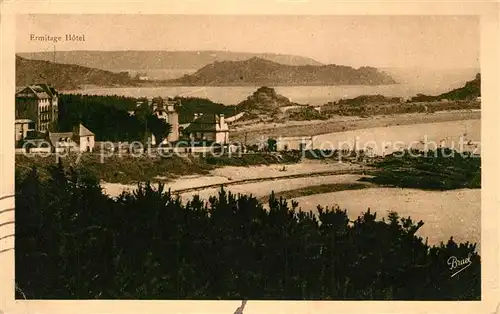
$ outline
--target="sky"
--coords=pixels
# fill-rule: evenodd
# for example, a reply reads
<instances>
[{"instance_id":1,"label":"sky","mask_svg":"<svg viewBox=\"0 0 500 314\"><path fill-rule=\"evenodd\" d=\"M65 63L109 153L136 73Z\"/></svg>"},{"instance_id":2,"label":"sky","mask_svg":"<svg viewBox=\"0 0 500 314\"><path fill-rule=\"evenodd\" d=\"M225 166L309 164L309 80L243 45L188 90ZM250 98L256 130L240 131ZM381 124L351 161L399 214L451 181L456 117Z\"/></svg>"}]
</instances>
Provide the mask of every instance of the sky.
<instances>
[{"instance_id":1,"label":"sky","mask_svg":"<svg viewBox=\"0 0 500 314\"><path fill-rule=\"evenodd\" d=\"M480 42L479 18L475 16L333 16L250 15L246 16L226 15L44 15L17 15L16 52L53 51L54 43L30 40L30 35L45 36L85 35L85 42L61 42L56 44L56 50L167 50L171 51L196 50L221 50L225 51L278 53L305 56L327 64L339 64L357 67L362 66L387 67L460 68L468 67L479 68Z\"/></svg>"}]
</instances>

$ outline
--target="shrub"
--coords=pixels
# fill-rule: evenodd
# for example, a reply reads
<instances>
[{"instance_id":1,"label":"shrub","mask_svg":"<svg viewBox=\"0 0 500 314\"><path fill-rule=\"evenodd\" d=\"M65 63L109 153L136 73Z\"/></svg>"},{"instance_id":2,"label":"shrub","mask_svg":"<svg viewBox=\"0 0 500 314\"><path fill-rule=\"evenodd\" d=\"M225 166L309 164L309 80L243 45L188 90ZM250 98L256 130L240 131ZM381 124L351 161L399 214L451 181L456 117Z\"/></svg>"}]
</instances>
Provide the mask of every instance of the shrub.
<instances>
[{"instance_id":1,"label":"shrub","mask_svg":"<svg viewBox=\"0 0 500 314\"><path fill-rule=\"evenodd\" d=\"M474 252L475 244L457 244L452 239L446 244L431 247L415 234L423 224L393 213L386 220L377 220L375 214L368 211L352 222L344 209L318 207L318 215L298 210L298 204L270 195L268 211L253 196L232 194L222 190L206 203L195 197L185 204L160 185L157 191L148 183L138 185L138 189L132 193L124 193L115 200L103 194L96 178L86 173L72 169L68 171L60 164L50 169L50 179L42 183L35 168L22 180L16 181L16 285L29 299L324 299L480 300L480 257ZM450 256L463 257L471 253L472 265L452 278L447 262Z\"/></svg>"}]
</instances>

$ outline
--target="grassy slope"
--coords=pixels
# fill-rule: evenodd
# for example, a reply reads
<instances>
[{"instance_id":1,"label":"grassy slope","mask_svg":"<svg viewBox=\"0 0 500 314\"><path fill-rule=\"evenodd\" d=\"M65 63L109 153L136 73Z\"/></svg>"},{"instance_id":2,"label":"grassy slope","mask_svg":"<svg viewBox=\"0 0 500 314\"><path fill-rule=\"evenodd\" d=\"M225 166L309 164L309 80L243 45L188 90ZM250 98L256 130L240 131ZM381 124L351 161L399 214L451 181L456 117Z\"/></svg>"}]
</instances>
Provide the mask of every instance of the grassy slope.
<instances>
[{"instance_id":1,"label":"grassy slope","mask_svg":"<svg viewBox=\"0 0 500 314\"><path fill-rule=\"evenodd\" d=\"M72 166L78 169L83 169L92 173L104 181L112 183L133 183L143 181L159 181L171 179L175 177L198 174L208 174L209 171L218 167L227 166L244 166L290 163L294 163L300 161L297 157L291 154L281 154L282 159L275 155L267 154L260 154L244 155L240 157L215 157L211 156L203 157L187 156L157 157L153 158L145 156L138 157L114 155L108 158L104 158L104 162L101 162L101 157L97 154L83 154L79 159L77 154L61 158L63 163L67 167ZM49 167L57 164L55 156L45 157L38 156L32 157L21 155L16 155L16 170L21 176L27 172L32 166L36 166L40 168L42 177L47 177Z\"/></svg>"}]
</instances>

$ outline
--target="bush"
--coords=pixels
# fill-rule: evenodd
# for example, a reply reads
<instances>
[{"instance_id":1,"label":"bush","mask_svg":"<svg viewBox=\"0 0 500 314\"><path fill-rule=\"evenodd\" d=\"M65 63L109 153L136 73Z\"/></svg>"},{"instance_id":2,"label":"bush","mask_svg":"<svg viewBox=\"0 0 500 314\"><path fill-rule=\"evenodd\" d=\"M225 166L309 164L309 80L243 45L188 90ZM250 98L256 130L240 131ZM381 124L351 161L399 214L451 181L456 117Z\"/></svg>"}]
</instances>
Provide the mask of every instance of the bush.
<instances>
[{"instance_id":1,"label":"bush","mask_svg":"<svg viewBox=\"0 0 500 314\"><path fill-rule=\"evenodd\" d=\"M441 148L433 151L420 151L416 150L399 152L386 156L381 161L377 161L372 165L379 169L374 178L364 179L364 180L378 184L408 188L416 188L430 190L446 190L464 188L481 188L481 157L466 153L460 153L447 148Z\"/></svg>"},{"instance_id":2,"label":"bush","mask_svg":"<svg viewBox=\"0 0 500 314\"><path fill-rule=\"evenodd\" d=\"M61 164L51 168L51 179L44 183L39 180L35 167L25 179L16 181L16 284L29 299L297 299L335 299L480 300L480 257L474 252L475 244L457 244L453 240L431 248L414 233L424 224L392 213L387 221L376 220L376 215L369 211L351 222L345 210L318 208L318 215L297 210L298 203L288 203L271 195L268 210L252 196L231 194L222 190L206 204L196 197L185 204L161 186L156 191L148 183L140 185L134 193L124 193L115 200L103 194L96 178L83 172L73 170L65 171ZM472 265L452 278L447 262L449 256L466 257L470 252Z\"/></svg>"}]
</instances>

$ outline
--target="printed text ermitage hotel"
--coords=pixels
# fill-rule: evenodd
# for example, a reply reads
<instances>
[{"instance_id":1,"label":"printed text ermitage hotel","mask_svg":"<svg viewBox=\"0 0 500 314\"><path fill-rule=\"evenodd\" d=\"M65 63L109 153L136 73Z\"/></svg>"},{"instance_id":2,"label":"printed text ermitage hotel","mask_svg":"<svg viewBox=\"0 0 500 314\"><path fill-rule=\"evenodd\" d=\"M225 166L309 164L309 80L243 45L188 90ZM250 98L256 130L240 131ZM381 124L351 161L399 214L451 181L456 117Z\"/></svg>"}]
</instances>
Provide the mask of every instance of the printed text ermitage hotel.
<instances>
[{"instance_id":1,"label":"printed text ermitage hotel","mask_svg":"<svg viewBox=\"0 0 500 314\"><path fill-rule=\"evenodd\" d=\"M69 42L84 42L85 40L85 35L83 34L67 34L64 36L59 36L43 35L41 36L33 34L30 34L30 41L49 42L51 42L56 43L64 41Z\"/></svg>"}]
</instances>

